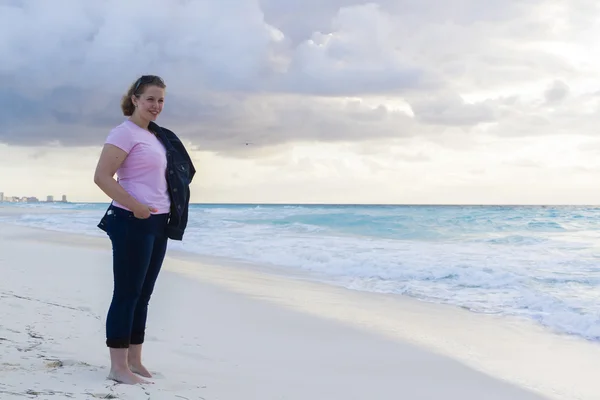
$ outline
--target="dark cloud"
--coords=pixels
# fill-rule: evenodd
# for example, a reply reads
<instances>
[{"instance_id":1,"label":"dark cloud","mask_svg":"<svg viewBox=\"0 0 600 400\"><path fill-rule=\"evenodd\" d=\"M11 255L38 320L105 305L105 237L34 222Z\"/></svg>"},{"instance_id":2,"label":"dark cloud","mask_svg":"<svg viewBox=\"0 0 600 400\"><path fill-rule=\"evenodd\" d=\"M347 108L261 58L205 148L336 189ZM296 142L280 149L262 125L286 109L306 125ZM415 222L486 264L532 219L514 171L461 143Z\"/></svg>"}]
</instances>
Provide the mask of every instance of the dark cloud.
<instances>
[{"instance_id":1,"label":"dark cloud","mask_svg":"<svg viewBox=\"0 0 600 400\"><path fill-rule=\"evenodd\" d=\"M282 32L292 45L297 45L310 38L316 32L329 32L331 28L331 21L342 7L354 6L366 3L360 0L290 0L286 1L274 0L260 0L260 6L264 13L265 21Z\"/></svg>"},{"instance_id":2,"label":"dark cloud","mask_svg":"<svg viewBox=\"0 0 600 400\"><path fill-rule=\"evenodd\" d=\"M294 96L263 95L248 97L244 99L229 99L227 106L220 109L196 124L180 127L180 132L185 132L202 137L202 147L210 150L225 151L229 148L238 149L250 142L255 147L278 145L294 141L321 141L325 142L348 141L362 141L381 138L396 138L413 134L414 120L404 112L391 110L383 106L373 107L351 101L344 104L325 98L314 98L304 97L300 100ZM172 119L173 126L177 126L177 121Z\"/></svg>"},{"instance_id":3,"label":"dark cloud","mask_svg":"<svg viewBox=\"0 0 600 400\"><path fill-rule=\"evenodd\" d=\"M488 133L530 135L537 125L552 130L551 117L569 122L577 101L567 83L579 74L574 62L537 44L551 40L579 40L577 28L592 25L598 8L592 1L530 0L440 2L436 0L381 0L376 3L353 0L231 0L220 2L205 0L156 0L150 6L143 0L83 2L79 0L0 0L0 142L12 144L100 145L111 127L123 120L119 105L121 95L140 73L162 74L167 83L167 105L159 122L172 127L200 148L222 152L236 151L250 141L256 147L279 145L294 141L363 141L384 138L400 138L452 129L476 132L479 124L496 124ZM468 101L464 95L472 91L490 90L530 83L533 79L556 83L538 98L555 106L551 116L535 102L524 104L518 93L503 99ZM412 113L394 110L385 100L408 102Z\"/></svg>"},{"instance_id":4,"label":"dark cloud","mask_svg":"<svg viewBox=\"0 0 600 400\"><path fill-rule=\"evenodd\" d=\"M279 0L260 0L260 4L267 22L283 32L290 41L296 45L312 37L314 32L329 33L335 31L335 27L332 23L341 9L351 10L362 7L380 9L383 13L399 16L407 30L414 33L406 38L395 38L396 41L415 40L422 32L424 27L436 25L470 25L478 23L500 21L504 23L527 16L534 7L544 3L538 0L509 0L502 2L482 2L478 0L462 0L458 2L442 2L438 0L381 0L374 2L355 0L288 0L284 2Z\"/></svg>"}]
</instances>

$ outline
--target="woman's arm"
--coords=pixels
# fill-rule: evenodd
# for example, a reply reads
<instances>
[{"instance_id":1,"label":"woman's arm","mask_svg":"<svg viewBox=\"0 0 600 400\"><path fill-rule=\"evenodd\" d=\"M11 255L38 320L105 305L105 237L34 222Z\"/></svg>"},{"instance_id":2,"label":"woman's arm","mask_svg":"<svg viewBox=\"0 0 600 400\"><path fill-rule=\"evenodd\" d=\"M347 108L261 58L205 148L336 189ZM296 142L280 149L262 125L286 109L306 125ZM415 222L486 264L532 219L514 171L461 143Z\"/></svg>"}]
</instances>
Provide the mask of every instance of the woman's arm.
<instances>
[{"instance_id":1,"label":"woman's arm","mask_svg":"<svg viewBox=\"0 0 600 400\"><path fill-rule=\"evenodd\" d=\"M127 192L114 178L116 172L127 156L126 152L116 146L109 144L105 144L103 148L99 159L97 165L94 176L94 181L99 188L112 199L123 205L132 211L139 218L148 218L151 211L157 211L152 207L142 204Z\"/></svg>"}]
</instances>

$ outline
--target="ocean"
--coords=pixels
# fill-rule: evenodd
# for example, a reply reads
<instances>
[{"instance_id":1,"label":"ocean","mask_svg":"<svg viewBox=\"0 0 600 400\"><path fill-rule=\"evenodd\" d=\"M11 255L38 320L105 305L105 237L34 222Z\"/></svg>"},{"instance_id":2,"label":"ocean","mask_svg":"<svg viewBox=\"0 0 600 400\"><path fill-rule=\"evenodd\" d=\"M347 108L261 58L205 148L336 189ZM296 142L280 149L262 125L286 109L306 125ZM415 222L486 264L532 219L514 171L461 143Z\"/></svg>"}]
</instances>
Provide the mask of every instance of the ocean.
<instances>
[{"instance_id":1,"label":"ocean","mask_svg":"<svg viewBox=\"0 0 600 400\"><path fill-rule=\"evenodd\" d=\"M579 206L393 206L357 205L194 205L190 207L189 224L183 242L171 242L171 248L206 256L219 257L278 268L330 284L362 291L399 294L425 301L454 305L478 313L494 314L531 320L558 334L574 335L589 341L600 341L600 208ZM52 230L98 236L106 235L96 227L108 204L75 203L37 204L12 204L23 209L23 214L0 217L1 221ZM49 209L48 213L41 212L27 213L28 208ZM52 212L56 208L72 210L69 214Z\"/></svg>"}]
</instances>

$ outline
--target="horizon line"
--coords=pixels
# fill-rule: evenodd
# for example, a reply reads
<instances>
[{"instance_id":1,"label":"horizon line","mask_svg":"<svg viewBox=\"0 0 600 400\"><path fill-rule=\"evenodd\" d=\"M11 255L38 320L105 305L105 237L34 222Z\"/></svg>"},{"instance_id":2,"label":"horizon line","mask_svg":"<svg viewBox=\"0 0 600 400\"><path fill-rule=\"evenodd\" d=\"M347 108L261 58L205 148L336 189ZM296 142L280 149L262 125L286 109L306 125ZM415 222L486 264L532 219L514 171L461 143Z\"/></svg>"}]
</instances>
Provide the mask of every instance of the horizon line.
<instances>
[{"instance_id":1,"label":"horizon line","mask_svg":"<svg viewBox=\"0 0 600 400\"><path fill-rule=\"evenodd\" d=\"M293 203L287 202L190 202L189 205L227 205L250 206L258 206L262 205L269 206L418 206L425 207L429 206L446 207L459 207L463 206L488 207L500 206L505 207L525 206L534 207L578 206L581 207L600 207L600 204L584 203L580 204L574 203L343 203L303 202ZM0 202L0 204L52 204L56 203L67 204L109 204L111 201L70 201L64 202L59 200L51 202L46 201L32 202Z\"/></svg>"}]
</instances>

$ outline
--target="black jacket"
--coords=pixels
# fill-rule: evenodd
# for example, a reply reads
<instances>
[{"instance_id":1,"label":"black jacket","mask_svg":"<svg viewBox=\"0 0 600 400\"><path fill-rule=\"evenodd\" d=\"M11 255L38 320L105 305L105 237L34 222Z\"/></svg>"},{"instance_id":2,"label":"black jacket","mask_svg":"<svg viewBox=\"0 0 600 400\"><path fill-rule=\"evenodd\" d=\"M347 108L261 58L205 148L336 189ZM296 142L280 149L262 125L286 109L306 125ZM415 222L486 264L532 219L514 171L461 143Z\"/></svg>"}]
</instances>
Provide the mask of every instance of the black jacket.
<instances>
[{"instance_id":1,"label":"black jacket","mask_svg":"<svg viewBox=\"0 0 600 400\"><path fill-rule=\"evenodd\" d=\"M171 208L167 225L166 233L169 238L175 240L182 240L183 236L188 220L188 212L190 197L190 190L189 186L196 172L195 168L183 144L177 136L171 131L165 128L159 126L152 121L149 126L149 130L155 133L166 149L167 157L167 168L166 175L171 204ZM106 220L107 216L106 213L97 226L103 231L107 230Z\"/></svg>"}]
</instances>

